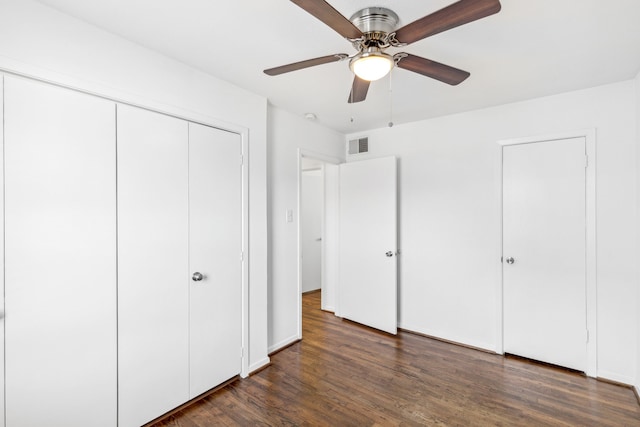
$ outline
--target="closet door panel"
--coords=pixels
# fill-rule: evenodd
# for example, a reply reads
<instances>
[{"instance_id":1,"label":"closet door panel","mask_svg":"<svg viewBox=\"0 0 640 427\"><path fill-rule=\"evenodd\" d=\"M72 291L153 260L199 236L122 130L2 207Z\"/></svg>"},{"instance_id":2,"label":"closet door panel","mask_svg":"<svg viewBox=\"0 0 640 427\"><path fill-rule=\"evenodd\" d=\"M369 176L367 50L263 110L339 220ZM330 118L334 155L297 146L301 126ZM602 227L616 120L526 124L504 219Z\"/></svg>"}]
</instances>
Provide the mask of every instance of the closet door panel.
<instances>
[{"instance_id":1,"label":"closet door panel","mask_svg":"<svg viewBox=\"0 0 640 427\"><path fill-rule=\"evenodd\" d=\"M190 241L190 262L192 274L197 272L203 275L202 280L191 281L190 303L190 371L191 397L195 397L240 373L241 367L241 288L242 280L241 263L242 213L241 139L239 135L204 126L191 123L189 141Z\"/></svg>"},{"instance_id":2,"label":"closet door panel","mask_svg":"<svg viewBox=\"0 0 640 427\"><path fill-rule=\"evenodd\" d=\"M12 77L5 77L5 160L5 189L6 367L6 422L8 426L115 426L117 409L116 308L116 236L115 103L60 88Z\"/></svg>"},{"instance_id":3,"label":"closet door panel","mask_svg":"<svg viewBox=\"0 0 640 427\"><path fill-rule=\"evenodd\" d=\"M189 400L189 322L188 205L188 122L144 110L118 105L118 234L119 388L119 427L139 426Z\"/></svg>"}]
</instances>

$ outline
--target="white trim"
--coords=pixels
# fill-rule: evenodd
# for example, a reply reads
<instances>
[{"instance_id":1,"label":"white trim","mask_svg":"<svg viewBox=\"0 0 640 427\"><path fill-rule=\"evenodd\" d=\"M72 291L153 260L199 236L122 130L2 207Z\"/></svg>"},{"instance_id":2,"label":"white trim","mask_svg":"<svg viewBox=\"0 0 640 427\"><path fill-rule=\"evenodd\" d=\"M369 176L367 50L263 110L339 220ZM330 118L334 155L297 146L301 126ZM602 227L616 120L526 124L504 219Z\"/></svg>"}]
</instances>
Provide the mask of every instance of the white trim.
<instances>
[{"instance_id":1,"label":"white trim","mask_svg":"<svg viewBox=\"0 0 640 427\"><path fill-rule=\"evenodd\" d=\"M243 252L242 262L242 342L241 377L246 378L253 371L249 365L250 354L249 323L250 318L249 313L249 252L249 156L249 135L248 130L244 129L241 134L242 152L242 163L241 168L242 172L242 254Z\"/></svg>"},{"instance_id":2,"label":"white trim","mask_svg":"<svg viewBox=\"0 0 640 427\"><path fill-rule=\"evenodd\" d=\"M621 384L622 385L631 387L634 382L632 377L624 375L620 375L619 373L614 373L606 371L599 371L597 377L598 379L612 382Z\"/></svg>"},{"instance_id":3,"label":"white trim","mask_svg":"<svg viewBox=\"0 0 640 427\"><path fill-rule=\"evenodd\" d=\"M299 338L298 335L294 335L290 337L268 347L268 353L270 354L281 349L286 347L300 340L300 336Z\"/></svg>"},{"instance_id":4,"label":"white trim","mask_svg":"<svg viewBox=\"0 0 640 427\"><path fill-rule=\"evenodd\" d=\"M249 366L249 373L247 376L264 367L269 365L270 363L270 359L271 358L267 357L255 363L254 363ZM242 378L246 378L246 375L245 377Z\"/></svg>"},{"instance_id":5,"label":"white trim","mask_svg":"<svg viewBox=\"0 0 640 427\"><path fill-rule=\"evenodd\" d=\"M594 378L598 376L597 361L597 273L596 206L596 174L597 158L596 141L597 133L595 128L536 136L517 138L498 141L499 177L497 181L499 198L498 213L500 220L500 228L497 245L498 251L497 258L500 271L497 291L498 299L498 324L496 352L500 354L504 354L503 309L502 248L502 189L503 183L502 150L504 146L561 140L584 137L588 162L585 185L586 195L586 307L587 317L586 321L589 334L589 340L587 344L587 358L586 375Z\"/></svg>"},{"instance_id":6,"label":"white trim","mask_svg":"<svg viewBox=\"0 0 640 427\"><path fill-rule=\"evenodd\" d=\"M449 334L443 334L438 331L405 323L398 322L398 330L402 330L422 336L461 346L481 350L490 353L500 354L495 352L495 345L491 342L482 342L468 339L469 337L456 336Z\"/></svg>"},{"instance_id":7,"label":"white trim","mask_svg":"<svg viewBox=\"0 0 640 427\"><path fill-rule=\"evenodd\" d=\"M503 295L503 270L502 266L503 248L503 212L502 208L503 198L503 181L502 177L503 173L502 144L496 152L496 170L499 172L496 189L496 210L499 220L499 226L495 257L496 263L496 277L498 277L496 293L497 296L496 301L496 337L495 352L499 354L504 354L504 324Z\"/></svg>"},{"instance_id":8,"label":"white trim","mask_svg":"<svg viewBox=\"0 0 640 427\"><path fill-rule=\"evenodd\" d=\"M309 158L320 161L326 163L338 165L338 164L345 163L341 159L312 151L304 149L299 148L298 151L299 157Z\"/></svg>"},{"instance_id":9,"label":"white trim","mask_svg":"<svg viewBox=\"0 0 640 427\"><path fill-rule=\"evenodd\" d=\"M5 222L4 218L5 206L4 199L5 195L4 174L4 75L0 74L0 192L1 190L0 198L1 202L0 209L0 260L1 264L0 275L0 374L2 377L2 383L0 386L0 427L5 427L5 377L6 373L5 368L5 289L5 257L4 253L5 245Z\"/></svg>"},{"instance_id":10,"label":"white trim","mask_svg":"<svg viewBox=\"0 0 640 427\"><path fill-rule=\"evenodd\" d=\"M326 163L339 165L342 161L340 159L304 149L297 148L297 225L296 229L297 237L297 294L296 299L297 313L296 317L297 321L297 339L302 339L302 271L301 214L302 184L302 158L309 158ZM324 212L322 215L322 232L321 241L322 245L321 249L323 260L325 255L324 251L326 238L325 234L324 219ZM322 271L323 278L326 272ZM324 167L323 169L323 181L324 179Z\"/></svg>"}]
</instances>

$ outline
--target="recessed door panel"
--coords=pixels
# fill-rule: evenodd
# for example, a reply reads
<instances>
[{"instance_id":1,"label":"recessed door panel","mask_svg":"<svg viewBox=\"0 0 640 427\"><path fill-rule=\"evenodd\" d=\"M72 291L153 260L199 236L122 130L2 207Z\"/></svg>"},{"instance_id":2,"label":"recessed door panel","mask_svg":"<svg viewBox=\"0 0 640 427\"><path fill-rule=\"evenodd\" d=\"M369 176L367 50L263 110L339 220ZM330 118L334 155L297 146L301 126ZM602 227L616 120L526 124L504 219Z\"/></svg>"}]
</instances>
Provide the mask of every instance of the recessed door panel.
<instances>
[{"instance_id":1,"label":"recessed door panel","mask_svg":"<svg viewBox=\"0 0 640 427\"><path fill-rule=\"evenodd\" d=\"M189 126L189 171L190 269L192 277L190 284L190 394L193 398L241 372L241 294L242 274L241 265L242 211L241 140L239 135L192 123Z\"/></svg>"},{"instance_id":2,"label":"recessed door panel","mask_svg":"<svg viewBox=\"0 0 640 427\"><path fill-rule=\"evenodd\" d=\"M583 371L586 369L586 266L585 141L583 137L563 140L508 146L503 147L503 228L504 332L504 348L506 352Z\"/></svg>"},{"instance_id":3,"label":"recessed door panel","mask_svg":"<svg viewBox=\"0 0 640 427\"><path fill-rule=\"evenodd\" d=\"M4 119L5 145L5 179L6 375L6 421L8 426L115 426L117 413L116 318L116 236L115 103L63 89L13 77L5 77Z\"/></svg>"}]
</instances>

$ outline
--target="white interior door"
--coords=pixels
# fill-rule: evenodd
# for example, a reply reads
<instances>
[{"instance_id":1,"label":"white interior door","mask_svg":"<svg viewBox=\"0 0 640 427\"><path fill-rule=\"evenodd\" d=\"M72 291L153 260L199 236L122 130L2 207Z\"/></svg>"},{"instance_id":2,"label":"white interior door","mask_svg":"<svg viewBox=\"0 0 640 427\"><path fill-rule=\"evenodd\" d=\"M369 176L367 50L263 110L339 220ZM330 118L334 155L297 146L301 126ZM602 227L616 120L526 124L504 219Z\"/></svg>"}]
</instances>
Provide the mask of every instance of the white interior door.
<instances>
[{"instance_id":1,"label":"white interior door","mask_svg":"<svg viewBox=\"0 0 640 427\"><path fill-rule=\"evenodd\" d=\"M586 371L586 271L585 138L573 138L564 140L507 146L503 147L503 235L504 331L504 348L506 352L582 371Z\"/></svg>"},{"instance_id":2,"label":"white interior door","mask_svg":"<svg viewBox=\"0 0 640 427\"><path fill-rule=\"evenodd\" d=\"M115 103L44 84L5 76L4 111L5 220L6 364L6 423L10 426L115 426L117 413L116 304L116 236Z\"/></svg>"},{"instance_id":3,"label":"white interior door","mask_svg":"<svg viewBox=\"0 0 640 427\"><path fill-rule=\"evenodd\" d=\"M397 332L397 179L395 156L376 159L340 164L340 229L339 316L394 334Z\"/></svg>"},{"instance_id":4,"label":"white interior door","mask_svg":"<svg viewBox=\"0 0 640 427\"><path fill-rule=\"evenodd\" d=\"M189 123L189 167L190 271L192 276L190 287L190 397L196 397L241 372L241 318L242 272L241 268L242 234L242 212L241 139L239 135L200 125Z\"/></svg>"},{"instance_id":5,"label":"white interior door","mask_svg":"<svg viewBox=\"0 0 640 427\"><path fill-rule=\"evenodd\" d=\"M131 427L141 425L189 400L189 305L188 218L188 122L137 108L118 105L118 292L118 344L119 427Z\"/></svg>"}]
</instances>

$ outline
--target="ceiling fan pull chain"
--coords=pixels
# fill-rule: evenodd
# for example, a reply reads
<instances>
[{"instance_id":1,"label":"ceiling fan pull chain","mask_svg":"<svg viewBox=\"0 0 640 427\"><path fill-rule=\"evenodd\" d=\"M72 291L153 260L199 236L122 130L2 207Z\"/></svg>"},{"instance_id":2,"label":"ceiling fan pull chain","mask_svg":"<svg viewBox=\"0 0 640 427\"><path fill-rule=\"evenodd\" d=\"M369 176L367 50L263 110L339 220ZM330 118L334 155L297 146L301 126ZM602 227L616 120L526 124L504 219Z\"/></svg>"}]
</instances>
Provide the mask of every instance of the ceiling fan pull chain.
<instances>
[{"instance_id":1,"label":"ceiling fan pull chain","mask_svg":"<svg viewBox=\"0 0 640 427\"><path fill-rule=\"evenodd\" d=\"M388 127L393 127L394 123L393 122L393 92L392 88L393 68L389 73L389 120Z\"/></svg>"}]
</instances>

